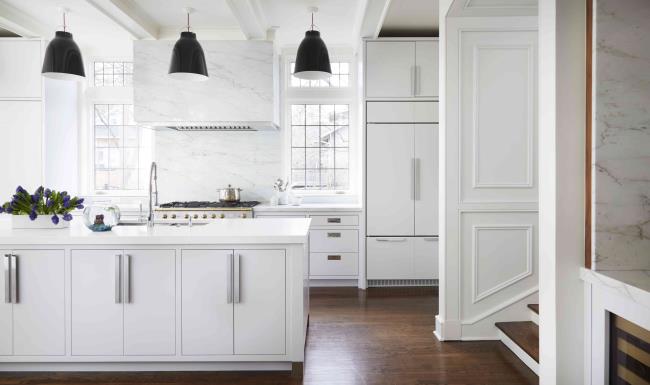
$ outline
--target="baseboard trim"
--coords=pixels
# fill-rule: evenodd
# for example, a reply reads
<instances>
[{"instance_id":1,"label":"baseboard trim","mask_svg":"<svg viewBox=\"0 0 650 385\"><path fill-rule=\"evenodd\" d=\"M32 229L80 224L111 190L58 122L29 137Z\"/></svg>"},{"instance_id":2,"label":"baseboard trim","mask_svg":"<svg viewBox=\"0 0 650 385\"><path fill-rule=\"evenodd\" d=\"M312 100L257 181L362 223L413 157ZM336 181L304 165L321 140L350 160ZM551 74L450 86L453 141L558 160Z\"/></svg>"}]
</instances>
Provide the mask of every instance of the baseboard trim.
<instances>
[{"instance_id":1,"label":"baseboard trim","mask_svg":"<svg viewBox=\"0 0 650 385\"><path fill-rule=\"evenodd\" d=\"M13 371L22 372L59 372L76 371L80 372L97 371L129 371L138 372L161 371L292 371L292 362L85 362L4 362L0 364L0 372L9 372Z\"/></svg>"}]
</instances>

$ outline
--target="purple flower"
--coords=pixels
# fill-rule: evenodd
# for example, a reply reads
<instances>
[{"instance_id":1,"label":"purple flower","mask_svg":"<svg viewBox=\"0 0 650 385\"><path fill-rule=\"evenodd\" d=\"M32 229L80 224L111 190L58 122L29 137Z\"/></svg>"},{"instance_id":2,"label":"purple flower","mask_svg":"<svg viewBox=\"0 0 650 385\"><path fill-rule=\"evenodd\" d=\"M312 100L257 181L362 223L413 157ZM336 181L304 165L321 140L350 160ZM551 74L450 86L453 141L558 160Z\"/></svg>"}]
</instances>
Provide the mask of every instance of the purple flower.
<instances>
[{"instance_id":1,"label":"purple flower","mask_svg":"<svg viewBox=\"0 0 650 385\"><path fill-rule=\"evenodd\" d=\"M51 219L52 223L56 225L59 223L59 218L56 214L51 217Z\"/></svg>"},{"instance_id":2,"label":"purple flower","mask_svg":"<svg viewBox=\"0 0 650 385\"><path fill-rule=\"evenodd\" d=\"M60 194L60 195L66 197L64 196L68 196L68 195L67 191L62 191Z\"/></svg>"},{"instance_id":3,"label":"purple flower","mask_svg":"<svg viewBox=\"0 0 650 385\"><path fill-rule=\"evenodd\" d=\"M47 199L46 204L47 207L50 208L53 206L54 202L53 200L49 199Z\"/></svg>"},{"instance_id":4,"label":"purple flower","mask_svg":"<svg viewBox=\"0 0 650 385\"><path fill-rule=\"evenodd\" d=\"M63 220L67 221L71 221L73 218L73 217L70 213L66 213L63 217Z\"/></svg>"},{"instance_id":5,"label":"purple flower","mask_svg":"<svg viewBox=\"0 0 650 385\"><path fill-rule=\"evenodd\" d=\"M2 206L0 206L0 213L3 213L5 210L6 209Z\"/></svg>"},{"instance_id":6,"label":"purple flower","mask_svg":"<svg viewBox=\"0 0 650 385\"><path fill-rule=\"evenodd\" d=\"M12 207L8 207L6 210L6 213L10 214L13 213L13 209Z\"/></svg>"},{"instance_id":7,"label":"purple flower","mask_svg":"<svg viewBox=\"0 0 650 385\"><path fill-rule=\"evenodd\" d=\"M35 195L39 195L39 196L43 194L44 190L44 188L45 187L41 186L37 188L35 192Z\"/></svg>"},{"instance_id":8,"label":"purple flower","mask_svg":"<svg viewBox=\"0 0 650 385\"><path fill-rule=\"evenodd\" d=\"M80 204L79 204L75 207L78 209L83 209L84 207L84 205Z\"/></svg>"},{"instance_id":9,"label":"purple flower","mask_svg":"<svg viewBox=\"0 0 650 385\"><path fill-rule=\"evenodd\" d=\"M67 200L64 199L63 203L63 207L65 208L69 208L70 206L70 201L69 199Z\"/></svg>"},{"instance_id":10,"label":"purple flower","mask_svg":"<svg viewBox=\"0 0 650 385\"><path fill-rule=\"evenodd\" d=\"M52 192L49 188L48 188L44 190L44 195L47 199L48 198L51 196Z\"/></svg>"},{"instance_id":11,"label":"purple flower","mask_svg":"<svg viewBox=\"0 0 650 385\"><path fill-rule=\"evenodd\" d=\"M30 220L34 221L37 217L37 215L35 211L31 211L29 215Z\"/></svg>"},{"instance_id":12,"label":"purple flower","mask_svg":"<svg viewBox=\"0 0 650 385\"><path fill-rule=\"evenodd\" d=\"M85 199L84 198L80 198L78 199L77 200L77 204L81 204L83 203Z\"/></svg>"},{"instance_id":13,"label":"purple flower","mask_svg":"<svg viewBox=\"0 0 650 385\"><path fill-rule=\"evenodd\" d=\"M16 193L18 194L19 193L27 192L22 188L23 187L19 185L16 189Z\"/></svg>"},{"instance_id":14,"label":"purple flower","mask_svg":"<svg viewBox=\"0 0 650 385\"><path fill-rule=\"evenodd\" d=\"M32 194L34 195L31 195L31 202L34 203L38 202L38 201L40 198L40 196L36 194Z\"/></svg>"}]
</instances>

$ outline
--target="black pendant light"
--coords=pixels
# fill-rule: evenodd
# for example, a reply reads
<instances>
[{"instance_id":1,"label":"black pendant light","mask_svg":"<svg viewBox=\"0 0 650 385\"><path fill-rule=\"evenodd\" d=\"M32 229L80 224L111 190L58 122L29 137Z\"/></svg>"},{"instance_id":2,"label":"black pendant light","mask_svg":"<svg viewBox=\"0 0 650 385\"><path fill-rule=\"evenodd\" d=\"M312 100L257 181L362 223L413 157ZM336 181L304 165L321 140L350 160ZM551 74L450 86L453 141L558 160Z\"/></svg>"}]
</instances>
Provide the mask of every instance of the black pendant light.
<instances>
[{"instance_id":1,"label":"black pendant light","mask_svg":"<svg viewBox=\"0 0 650 385\"><path fill-rule=\"evenodd\" d=\"M85 72L81 53L79 47L74 41L71 33L66 31L66 10L62 8L63 20L63 31L56 31L55 37L48 45L44 57L42 69L42 76L55 79L79 81L85 79Z\"/></svg>"},{"instance_id":2,"label":"black pendant light","mask_svg":"<svg viewBox=\"0 0 650 385\"><path fill-rule=\"evenodd\" d=\"M196 38L196 34L190 31L189 15L194 11L190 8L183 9L187 15L187 31L181 32L181 36L174 46L169 71L169 76L174 79L189 81L204 81L208 79L208 74L207 67L203 50L200 44Z\"/></svg>"},{"instance_id":3,"label":"black pendant light","mask_svg":"<svg viewBox=\"0 0 650 385\"><path fill-rule=\"evenodd\" d=\"M315 30L313 21L314 15L318 10L317 7L310 8L311 14L311 30L306 31L305 36L298 49L296 58L294 71L293 75L300 79L315 80L323 80L328 79L331 75L331 70L329 57L327 48L320 36L320 32Z\"/></svg>"}]
</instances>

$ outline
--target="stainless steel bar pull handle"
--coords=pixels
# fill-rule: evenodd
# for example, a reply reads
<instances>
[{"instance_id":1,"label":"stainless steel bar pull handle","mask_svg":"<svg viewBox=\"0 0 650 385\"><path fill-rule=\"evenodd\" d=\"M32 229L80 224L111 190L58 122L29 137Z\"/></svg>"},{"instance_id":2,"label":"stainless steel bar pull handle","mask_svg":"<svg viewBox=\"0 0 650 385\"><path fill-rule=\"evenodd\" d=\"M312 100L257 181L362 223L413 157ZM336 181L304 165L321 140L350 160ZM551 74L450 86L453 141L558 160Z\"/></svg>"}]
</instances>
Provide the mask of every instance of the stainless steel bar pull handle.
<instances>
[{"instance_id":1,"label":"stainless steel bar pull handle","mask_svg":"<svg viewBox=\"0 0 650 385\"><path fill-rule=\"evenodd\" d=\"M233 301L233 263L234 255L230 254L228 257L227 269L226 273L227 297L227 303L232 303Z\"/></svg>"},{"instance_id":2,"label":"stainless steel bar pull handle","mask_svg":"<svg viewBox=\"0 0 650 385\"><path fill-rule=\"evenodd\" d=\"M341 218L327 218L327 223L341 223Z\"/></svg>"},{"instance_id":3,"label":"stainless steel bar pull handle","mask_svg":"<svg viewBox=\"0 0 650 385\"><path fill-rule=\"evenodd\" d=\"M122 290L122 281L121 276L122 276L121 272L122 266L122 255L118 253L115 257L115 278L114 276L115 284L115 303L118 304L122 302L121 294Z\"/></svg>"},{"instance_id":4,"label":"stainless steel bar pull handle","mask_svg":"<svg viewBox=\"0 0 650 385\"><path fill-rule=\"evenodd\" d=\"M416 78L416 68L415 66L411 66L410 76L411 86L411 95L414 96L415 96L416 92L415 86Z\"/></svg>"},{"instance_id":5,"label":"stainless steel bar pull handle","mask_svg":"<svg viewBox=\"0 0 650 385\"><path fill-rule=\"evenodd\" d=\"M241 296L240 287L240 264L241 254L238 254L236 258L234 258L234 270L233 274L234 278L234 286L233 284L234 292L234 298L233 302L236 303L240 303L240 294Z\"/></svg>"},{"instance_id":6,"label":"stainless steel bar pull handle","mask_svg":"<svg viewBox=\"0 0 650 385\"><path fill-rule=\"evenodd\" d=\"M327 235L327 237L332 238L339 238L341 237L341 233L339 232L328 232Z\"/></svg>"},{"instance_id":7,"label":"stainless steel bar pull handle","mask_svg":"<svg viewBox=\"0 0 650 385\"><path fill-rule=\"evenodd\" d=\"M11 254L4 254L4 283L5 303L12 303L11 292L11 276L10 274L12 262L11 259Z\"/></svg>"},{"instance_id":8,"label":"stainless steel bar pull handle","mask_svg":"<svg viewBox=\"0 0 650 385\"><path fill-rule=\"evenodd\" d=\"M411 197L414 201L416 198L416 186L415 188L416 182L415 178L416 170L416 159L412 157L411 162Z\"/></svg>"},{"instance_id":9,"label":"stainless steel bar pull handle","mask_svg":"<svg viewBox=\"0 0 650 385\"><path fill-rule=\"evenodd\" d=\"M420 200L421 198L421 165L420 158L415 158L414 161L414 172L415 176L414 178L415 182L414 191L414 200Z\"/></svg>"},{"instance_id":10,"label":"stainless steel bar pull handle","mask_svg":"<svg viewBox=\"0 0 650 385\"><path fill-rule=\"evenodd\" d=\"M124 268L125 272L124 277L124 303L132 303L131 282L131 256L127 254L125 255Z\"/></svg>"},{"instance_id":11,"label":"stainless steel bar pull handle","mask_svg":"<svg viewBox=\"0 0 650 385\"><path fill-rule=\"evenodd\" d=\"M10 268L11 292L11 301L15 304L19 303L18 275L18 263L17 256L11 253L10 258L11 263Z\"/></svg>"},{"instance_id":12,"label":"stainless steel bar pull handle","mask_svg":"<svg viewBox=\"0 0 650 385\"><path fill-rule=\"evenodd\" d=\"M402 242L406 241L406 238L377 238L376 240L379 242Z\"/></svg>"}]
</instances>

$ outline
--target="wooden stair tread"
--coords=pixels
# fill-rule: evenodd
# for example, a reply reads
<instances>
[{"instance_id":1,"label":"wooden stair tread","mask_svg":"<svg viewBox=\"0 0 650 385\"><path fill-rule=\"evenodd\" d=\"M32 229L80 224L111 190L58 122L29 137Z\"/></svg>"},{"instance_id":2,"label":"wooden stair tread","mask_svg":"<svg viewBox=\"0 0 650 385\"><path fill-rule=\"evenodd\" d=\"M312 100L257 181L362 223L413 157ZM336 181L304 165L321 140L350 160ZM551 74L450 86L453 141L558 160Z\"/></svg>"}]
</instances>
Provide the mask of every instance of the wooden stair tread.
<instances>
[{"instance_id":1,"label":"wooden stair tread","mask_svg":"<svg viewBox=\"0 0 650 385\"><path fill-rule=\"evenodd\" d=\"M494 325L505 334L525 352L538 363L539 361L539 327L531 321L524 321L520 322L499 322Z\"/></svg>"},{"instance_id":2,"label":"wooden stair tread","mask_svg":"<svg viewBox=\"0 0 650 385\"><path fill-rule=\"evenodd\" d=\"M527 307L537 314L539 314L539 304L528 304Z\"/></svg>"}]
</instances>

